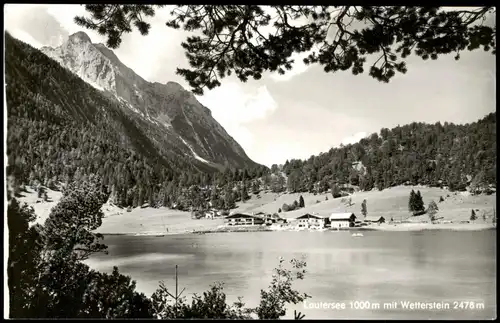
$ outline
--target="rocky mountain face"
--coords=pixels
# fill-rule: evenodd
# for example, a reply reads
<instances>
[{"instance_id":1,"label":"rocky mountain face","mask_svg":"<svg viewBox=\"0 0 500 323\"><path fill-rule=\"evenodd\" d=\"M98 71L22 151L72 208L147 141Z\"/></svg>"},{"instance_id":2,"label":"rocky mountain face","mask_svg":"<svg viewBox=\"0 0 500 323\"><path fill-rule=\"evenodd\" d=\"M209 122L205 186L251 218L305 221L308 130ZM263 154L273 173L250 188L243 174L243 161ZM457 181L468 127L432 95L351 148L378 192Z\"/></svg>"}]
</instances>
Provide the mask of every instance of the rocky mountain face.
<instances>
[{"instance_id":1,"label":"rocky mountain face","mask_svg":"<svg viewBox=\"0 0 500 323\"><path fill-rule=\"evenodd\" d=\"M162 154L188 156L203 167L219 168L226 166L240 168L257 166L246 154L242 148L223 128L211 115L211 111L196 100L194 95L175 82L164 84L148 82L122 63L112 51L102 44L94 44L85 32L77 32L69 37L61 46L56 48L44 47L40 49L44 54L53 59L105 95L119 103L123 110L136 121L137 126L148 136Z\"/></svg>"}]
</instances>

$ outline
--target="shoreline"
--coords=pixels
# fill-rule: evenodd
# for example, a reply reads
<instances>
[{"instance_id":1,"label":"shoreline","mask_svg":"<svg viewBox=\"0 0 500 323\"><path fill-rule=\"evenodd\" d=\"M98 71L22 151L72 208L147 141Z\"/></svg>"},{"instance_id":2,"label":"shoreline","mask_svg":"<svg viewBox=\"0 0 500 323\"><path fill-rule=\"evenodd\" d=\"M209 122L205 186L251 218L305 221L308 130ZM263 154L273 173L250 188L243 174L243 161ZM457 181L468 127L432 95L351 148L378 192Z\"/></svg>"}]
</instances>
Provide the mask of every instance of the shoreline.
<instances>
[{"instance_id":1,"label":"shoreline","mask_svg":"<svg viewBox=\"0 0 500 323\"><path fill-rule=\"evenodd\" d=\"M442 231L475 231L496 230L496 226L486 223L473 224L469 223L451 223L447 224L439 223L434 224L430 223L403 223L401 224L390 224L372 225L368 227L357 228L356 232L357 231L382 231L386 232L393 231L433 231L437 230Z\"/></svg>"},{"instance_id":2,"label":"shoreline","mask_svg":"<svg viewBox=\"0 0 500 323\"><path fill-rule=\"evenodd\" d=\"M349 231L416 231L437 230L468 231L497 230L492 223L492 218L495 214L496 194L489 196L472 196L454 193L442 189L407 186L391 188L381 191L356 193L352 195L354 204L359 203L364 199L370 201L371 215L382 216L386 219L393 217L403 219L408 217L407 204L408 190L412 188L420 188L427 199L434 200L444 196L445 200L440 205L439 215L444 222L432 224L419 221L428 217L411 217L416 222L406 223L384 223L379 225L375 223L365 227L349 228ZM155 208L135 208L129 211L107 202L102 208L104 215L101 226L93 232L108 235L130 235L153 236L234 232L265 231L295 231L291 228L262 227L250 228L236 227L226 228L222 218L210 219L203 218L194 220L189 212L170 209L165 207ZM325 217L332 212L358 211L343 204L341 199L330 199L326 201L320 201L326 194L315 195L303 193L307 207L281 214L282 217L290 221L305 213L314 213ZM239 204L235 212L246 213L253 213L258 211L269 213L275 212L283 203L298 198L299 193L287 194L276 194L267 192L262 194L261 199L253 199ZM31 189L19 200L32 206L38 218L29 225L37 223L43 224L48 217L52 208L57 204L61 197L61 192L48 189L50 200L46 202L40 201L35 191ZM463 221L470 221L470 209L475 210L478 220L468 223L459 223Z\"/></svg>"},{"instance_id":3,"label":"shoreline","mask_svg":"<svg viewBox=\"0 0 500 323\"><path fill-rule=\"evenodd\" d=\"M111 233L99 232L100 234L108 236L118 236L122 235L129 236L135 236L158 237L189 234L196 234L200 235L207 234L219 233L248 232L272 232L273 230L269 229L269 227L254 226L250 226L230 227L220 226L222 227L204 229L198 230L189 230L187 229L183 230L179 230L175 232L155 232L151 231L147 232L131 232L117 233L115 232Z\"/></svg>"},{"instance_id":4,"label":"shoreline","mask_svg":"<svg viewBox=\"0 0 500 323\"><path fill-rule=\"evenodd\" d=\"M371 231L394 232L407 232L430 231L479 231L496 230L496 226L489 224L440 224L418 223L406 223L404 224L388 224L374 225L366 227L358 227L339 231L346 232ZM205 234L228 233L261 232L297 232L293 229L285 230L274 230L268 227L256 226L250 226L232 227L220 226L222 227L198 230L180 230L176 232L126 232L120 233L114 232L110 233L100 232L102 234L108 236L119 236L123 235L130 236L136 236L159 237L175 235L192 234L197 234L201 235ZM332 231L337 232L337 230L328 229L324 232ZM304 231L309 232L309 230L305 230Z\"/></svg>"}]
</instances>

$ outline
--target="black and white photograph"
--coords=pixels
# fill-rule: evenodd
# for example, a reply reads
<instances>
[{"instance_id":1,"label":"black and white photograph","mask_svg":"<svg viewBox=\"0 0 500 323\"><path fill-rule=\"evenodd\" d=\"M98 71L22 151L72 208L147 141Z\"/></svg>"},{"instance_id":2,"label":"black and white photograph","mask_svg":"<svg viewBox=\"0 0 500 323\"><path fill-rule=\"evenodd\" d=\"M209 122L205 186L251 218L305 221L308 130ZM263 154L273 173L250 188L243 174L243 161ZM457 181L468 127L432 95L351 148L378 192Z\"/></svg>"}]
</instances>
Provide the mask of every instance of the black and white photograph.
<instances>
[{"instance_id":1,"label":"black and white photograph","mask_svg":"<svg viewBox=\"0 0 500 323\"><path fill-rule=\"evenodd\" d=\"M314 319L369 320L490 320L497 319L496 208L496 7L337 6L333 5L228 5L144 4L4 4L4 319L152 319L307 320Z\"/></svg>"}]
</instances>

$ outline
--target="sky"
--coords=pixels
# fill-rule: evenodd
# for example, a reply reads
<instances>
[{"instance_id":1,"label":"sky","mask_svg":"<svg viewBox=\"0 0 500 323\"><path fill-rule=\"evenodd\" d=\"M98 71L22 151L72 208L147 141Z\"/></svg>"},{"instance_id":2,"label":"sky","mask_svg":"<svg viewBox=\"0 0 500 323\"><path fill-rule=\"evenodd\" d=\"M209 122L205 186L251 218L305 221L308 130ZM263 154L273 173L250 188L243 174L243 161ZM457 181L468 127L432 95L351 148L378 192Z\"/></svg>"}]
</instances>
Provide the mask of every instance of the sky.
<instances>
[{"instance_id":1,"label":"sky","mask_svg":"<svg viewBox=\"0 0 500 323\"><path fill-rule=\"evenodd\" d=\"M414 122L440 122L468 123L473 122L496 110L495 93L496 71L495 56L480 50L472 52L463 52L458 62L450 55L444 56L435 61L425 61L411 55L407 62L408 71L405 75L398 74L388 84L378 82L366 73L356 76L349 72L325 73L319 65L305 66L299 58L292 71L282 76L275 73L267 73L258 81L250 80L244 84L234 77L224 78L221 86L212 90L206 90L204 96L197 96L198 100L212 111L212 115L243 148L251 159L264 165L281 164L292 158L305 159L343 144L353 143L383 128L389 128ZM176 67L189 67L180 43L189 35L186 31L174 30L164 25L172 8L168 6L157 11L155 16L149 22L153 25L148 36L142 36L136 31L123 37L121 46L114 51L122 62L148 81L164 83L174 81L189 89L186 82L175 73ZM69 35L82 30L86 32L94 43L105 43L105 38L90 30L84 30L72 21L75 15L86 15L82 5L43 5L9 4L4 7L4 27L13 36L38 48L42 46L59 46Z\"/></svg>"}]
</instances>

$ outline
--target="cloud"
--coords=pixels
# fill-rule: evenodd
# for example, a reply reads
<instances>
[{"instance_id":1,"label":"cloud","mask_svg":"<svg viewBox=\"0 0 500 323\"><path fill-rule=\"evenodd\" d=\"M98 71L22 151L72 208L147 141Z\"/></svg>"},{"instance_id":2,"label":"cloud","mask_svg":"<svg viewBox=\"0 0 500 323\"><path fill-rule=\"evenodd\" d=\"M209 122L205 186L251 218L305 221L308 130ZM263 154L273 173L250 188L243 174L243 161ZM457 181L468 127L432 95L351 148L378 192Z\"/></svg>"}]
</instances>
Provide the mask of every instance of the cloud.
<instances>
[{"instance_id":1,"label":"cloud","mask_svg":"<svg viewBox=\"0 0 500 323\"><path fill-rule=\"evenodd\" d=\"M295 61L292 65L292 69L288 71L286 69L284 74L282 75L276 72L271 73L270 76L271 79L277 82L284 82L290 80L296 76L301 74L307 71L310 66L304 64L303 59L307 57L312 51L300 53L295 53L290 57Z\"/></svg>"},{"instance_id":2,"label":"cloud","mask_svg":"<svg viewBox=\"0 0 500 323\"><path fill-rule=\"evenodd\" d=\"M35 48L39 49L44 46L43 45L32 37L30 34L20 29L11 29L13 30L8 29L8 31L11 35L11 36L24 42L30 45Z\"/></svg>"},{"instance_id":3,"label":"cloud","mask_svg":"<svg viewBox=\"0 0 500 323\"><path fill-rule=\"evenodd\" d=\"M9 4L5 6L5 13L4 17L5 23L5 29L11 33L14 37L24 41L37 48L44 46L56 46L60 43L62 38L67 37L67 34L56 19L47 12L47 7L42 5Z\"/></svg>"},{"instance_id":4,"label":"cloud","mask_svg":"<svg viewBox=\"0 0 500 323\"><path fill-rule=\"evenodd\" d=\"M251 146L253 142L252 132L248 127L248 123L265 118L277 109L277 104L269 92L266 86L259 87L254 90L245 90L242 84L234 82L226 82L221 86L205 93L205 95L197 97L198 100L212 111L213 116L226 130L234 139L242 145L245 150Z\"/></svg>"},{"instance_id":5,"label":"cloud","mask_svg":"<svg viewBox=\"0 0 500 323\"><path fill-rule=\"evenodd\" d=\"M164 65L172 65L171 62L180 56L175 50L179 51L181 39L178 32L167 27L164 24L168 18L170 8L167 7L156 10L155 16L148 21L152 26L148 35L144 36L134 29L131 33L124 34L122 38L122 42L119 48L113 50L119 59L127 66L131 68L138 74L145 79L149 81L154 81L165 82L173 79L157 79L162 76L158 71L165 72ZM74 16L89 16L82 5L49 5L47 10L52 16L56 18L66 31L71 34L82 30L89 35L93 43L106 43L106 37L101 36L96 32L79 26L74 23ZM172 66L169 73L162 73L170 76L175 74L175 67ZM146 59L152 55L154 53L154 59Z\"/></svg>"},{"instance_id":6,"label":"cloud","mask_svg":"<svg viewBox=\"0 0 500 323\"><path fill-rule=\"evenodd\" d=\"M170 16L171 7L167 6L157 10L155 16L148 21L153 25L148 35L144 36L134 29L132 33L124 34L119 48L114 51L123 63L132 69L146 80L161 82L174 81L184 84L184 80L175 74L176 67L187 64L181 44L186 36L184 32L166 27L165 23ZM84 31L91 39L93 43L106 43L106 38L95 31L83 28L74 23L74 16L89 16L83 5L14 5L8 4L5 13L6 29L14 36L36 47L48 46L57 47L72 34L79 31Z\"/></svg>"},{"instance_id":7,"label":"cloud","mask_svg":"<svg viewBox=\"0 0 500 323\"><path fill-rule=\"evenodd\" d=\"M358 132L351 136L345 138L341 140L341 143L344 145L353 144L359 142L359 141L367 136L367 133L365 132Z\"/></svg>"},{"instance_id":8,"label":"cloud","mask_svg":"<svg viewBox=\"0 0 500 323\"><path fill-rule=\"evenodd\" d=\"M131 68L138 74L150 82L156 82L165 83L169 81L175 81L186 87L186 83L182 77L176 75L176 68L189 66L184 54L184 50L181 46L181 42L184 41L187 35L183 30L176 30L165 26L165 23L170 17L171 6L167 6L163 8L157 9L154 17L148 21L152 26L147 36L144 36L135 30L131 33L124 35L122 43L118 49L114 50L123 63Z\"/></svg>"}]
</instances>

